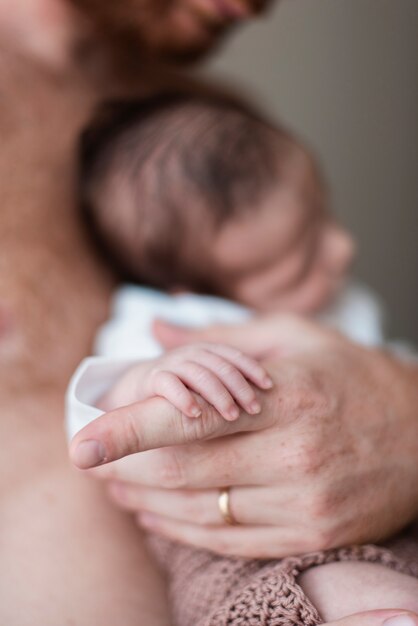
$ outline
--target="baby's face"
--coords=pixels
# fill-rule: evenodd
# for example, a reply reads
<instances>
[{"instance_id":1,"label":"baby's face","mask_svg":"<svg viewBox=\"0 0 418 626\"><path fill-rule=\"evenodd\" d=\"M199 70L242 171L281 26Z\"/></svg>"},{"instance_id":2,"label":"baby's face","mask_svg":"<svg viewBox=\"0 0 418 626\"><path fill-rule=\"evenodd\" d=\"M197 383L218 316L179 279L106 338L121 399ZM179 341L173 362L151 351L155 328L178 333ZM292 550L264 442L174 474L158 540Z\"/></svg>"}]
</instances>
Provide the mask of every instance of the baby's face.
<instances>
[{"instance_id":1,"label":"baby's face","mask_svg":"<svg viewBox=\"0 0 418 626\"><path fill-rule=\"evenodd\" d=\"M350 234L342 228L328 211L325 189L313 160L299 149L292 157L277 189L270 192L258 211L246 213L241 217L225 225L216 236L212 248L213 261L221 278L221 289L225 295L256 310L265 311L283 311L308 314L321 310L334 296L347 276L354 254L354 244Z\"/></svg>"}]
</instances>

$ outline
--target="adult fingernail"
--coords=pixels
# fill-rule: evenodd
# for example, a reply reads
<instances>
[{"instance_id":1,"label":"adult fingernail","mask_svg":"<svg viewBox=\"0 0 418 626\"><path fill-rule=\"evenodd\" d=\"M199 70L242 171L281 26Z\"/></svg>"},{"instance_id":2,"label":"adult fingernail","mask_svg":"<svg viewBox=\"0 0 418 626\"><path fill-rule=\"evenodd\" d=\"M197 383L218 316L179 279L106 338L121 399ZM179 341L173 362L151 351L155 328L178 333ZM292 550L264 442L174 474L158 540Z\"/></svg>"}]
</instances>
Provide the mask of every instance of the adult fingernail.
<instances>
[{"instance_id":1,"label":"adult fingernail","mask_svg":"<svg viewBox=\"0 0 418 626\"><path fill-rule=\"evenodd\" d=\"M397 616L392 617L387 620L383 622L383 626L418 626L418 619L411 616L407 614L402 614Z\"/></svg>"},{"instance_id":2,"label":"adult fingernail","mask_svg":"<svg viewBox=\"0 0 418 626\"><path fill-rule=\"evenodd\" d=\"M94 440L86 440L79 443L72 454L73 463L80 469L88 469L96 466L106 461L106 453L103 445L101 442Z\"/></svg>"}]
</instances>

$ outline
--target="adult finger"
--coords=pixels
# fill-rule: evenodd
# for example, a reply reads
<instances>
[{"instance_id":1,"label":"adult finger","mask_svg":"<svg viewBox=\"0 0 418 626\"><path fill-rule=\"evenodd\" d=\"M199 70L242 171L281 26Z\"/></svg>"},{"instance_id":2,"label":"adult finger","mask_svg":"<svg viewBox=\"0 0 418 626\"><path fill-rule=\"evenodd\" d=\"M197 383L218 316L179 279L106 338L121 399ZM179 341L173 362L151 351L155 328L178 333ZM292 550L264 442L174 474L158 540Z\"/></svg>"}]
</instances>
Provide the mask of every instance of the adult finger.
<instances>
[{"instance_id":1,"label":"adult finger","mask_svg":"<svg viewBox=\"0 0 418 626\"><path fill-rule=\"evenodd\" d=\"M403 612L399 610L382 610L370 611L350 616L331 623L324 624L324 626L418 626L418 616L409 612Z\"/></svg>"},{"instance_id":2,"label":"adult finger","mask_svg":"<svg viewBox=\"0 0 418 626\"><path fill-rule=\"evenodd\" d=\"M210 550L223 555L238 556L248 558L281 558L310 551L308 544L304 545L304 539L292 528L287 527L282 529L269 526L219 526L192 524L179 521L149 513L139 513L136 517L138 525L157 534L161 534L172 540Z\"/></svg>"},{"instance_id":3,"label":"adult finger","mask_svg":"<svg viewBox=\"0 0 418 626\"><path fill-rule=\"evenodd\" d=\"M109 486L109 494L112 499L119 507L132 511L145 511L183 522L199 524L224 525L224 520L220 512L218 501L220 493L218 489L198 490L173 490L148 488L130 483L113 482ZM243 487L239 488L235 487L229 491L229 508L234 519L241 524L254 525L296 526L301 518L301 511L295 507L287 506L293 500L289 489L275 490L264 488Z\"/></svg>"},{"instance_id":4,"label":"adult finger","mask_svg":"<svg viewBox=\"0 0 418 626\"><path fill-rule=\"evenodd\" d=\"M197 397L198 402L202 410L202 415L198 418L187 418L176 408L163 398L154 398L116 409L103 415L89 424L75 435L70 446L70 459L79 469L87 469L122 458L127 455L151 449L186 444L245 431L261 429L272 421L267 410L256 419L242 412L240 419L234 422L227 422L213 407Z\"/></svg>"},{"instance_id":5,"label":"adult finger","mask_svg":"<svg viewBox=\"0 0 418 626\"><path fill-rule=\"evenodd\" d=\"M201 524L222 525L224 522L217 503L218 499L218 490L195 491L165 490L140 487L131 483L120 483L114 482L109 484L108 493L113 502L119 507L132 512L146 512L169 517L175 520Z\"/></svg>"},{"instance_id":6,"label":"adult finger","mask_svg":"<svg viewBox=\"0 0 418 626\"><path fill-rule=\"evenodd\" d=\"M203 489L220 488L226 485L239 486L268 486L273 484L281 488L287 484L291 484L288 454L286 447L288 436L285 428L282 432L272 432L271 436L264 431L237 434L233 437L219 438L184 446L173 446L132 455L111 463L97 467L93 471L95 477L105 480L116 480L124 482L131 482L150 487L172 489ZM239 424L241 419L230 424ZM263 420L260 416L254 421ZM276 454L278 450L282 451L281 455Z\"/></svg>"}]
</instances>

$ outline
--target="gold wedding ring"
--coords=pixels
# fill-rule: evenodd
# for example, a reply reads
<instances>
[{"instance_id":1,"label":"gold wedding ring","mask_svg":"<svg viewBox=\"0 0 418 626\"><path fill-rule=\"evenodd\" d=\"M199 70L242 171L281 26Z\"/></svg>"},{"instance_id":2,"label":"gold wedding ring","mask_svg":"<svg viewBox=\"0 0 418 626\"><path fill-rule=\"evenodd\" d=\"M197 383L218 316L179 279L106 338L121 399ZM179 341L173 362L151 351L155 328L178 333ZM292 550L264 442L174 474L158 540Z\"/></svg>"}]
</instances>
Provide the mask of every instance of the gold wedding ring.
<instances>
[{"instance_id":1,"label":"gold wedding ring","mask_svg":"<svg viewBox=\"0 0 418 626\"><path fill-rule=\"evenodd\" d=\"M238 521L237 521L232 513L230 506L230 487L226 487L219 490L218 501L218 507L222 517L225 523L229 525L238 525Z\"/></svg>"}]
</instances>

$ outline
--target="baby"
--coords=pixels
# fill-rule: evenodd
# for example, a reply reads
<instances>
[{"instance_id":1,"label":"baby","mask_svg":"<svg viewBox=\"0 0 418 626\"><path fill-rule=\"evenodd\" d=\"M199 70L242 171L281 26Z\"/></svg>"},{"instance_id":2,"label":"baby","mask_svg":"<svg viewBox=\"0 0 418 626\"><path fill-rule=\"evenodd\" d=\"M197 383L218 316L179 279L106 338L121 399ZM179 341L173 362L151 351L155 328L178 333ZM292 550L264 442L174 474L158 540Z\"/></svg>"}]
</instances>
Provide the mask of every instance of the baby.
<instances>
[{"instance_id":1,"label":"baby","mask_svg":"<svg viewBox=\"0 0 418 626\"><path fill-rule=\"evenodd\" d=\"M113 109L106 123L88 135L83 158L82 198L92 231L103 250L130 280L152 287L121 290L116 300L115 315L98 338L98 352L106 357L111 370L98 364L92 375L90 360L79 369L71 384L68 396L70 434L103 411L158 395L166 398L191 419L200 419L199 395L214 406L226 420L238 420L241 411L255 415L261 410L257 389L267 392L273 383L260 363L226 345L193 345L163 354L152 338L152 323L157 316L188 324L240 320L254 312L283 311L319 316L354 339L371 344L381 341L380 310L366 289L345 285L354 250L352 238L338 223L329 210L323 181L311 155L286 130L273 126L248 107L226 99L177 94L157 96L141 102L131 102ZM196 579L191 591L197 612L192 614L186 592L175 605L175 618L181 626L225 623L208 620L208 615L215 614L222 603L217 595L215 605L205 583L204 568L218 567L218 580L233 561L205 554L198 558L194 549L160 542L157 548L173 587L186 589L181 572L194 579L193 567L177 567L185 558L196 564ZM418 594L418 584L401 574L393 574L385 592L394 607L414 608ZM390 563L402 571L402 565L383 551L359 548L332 555L332 559L345 558ZM296 581L282 599L279 584L277 601L292 624L305 623L299 615L286 614L290 594L304 595ZM349 598L352 569L347 567L347 606L353 614L359 608L356 597ZM225 591L223 616L227 614L231 590ZM331 557L324 552L314 563L328 562ZM255 624L262 624L261 617L253 616ZM115 357L136 360L115 362Z\"/></svg>"}]
</instances>

